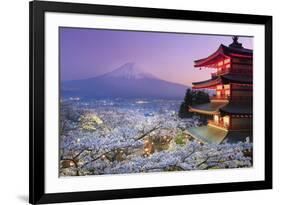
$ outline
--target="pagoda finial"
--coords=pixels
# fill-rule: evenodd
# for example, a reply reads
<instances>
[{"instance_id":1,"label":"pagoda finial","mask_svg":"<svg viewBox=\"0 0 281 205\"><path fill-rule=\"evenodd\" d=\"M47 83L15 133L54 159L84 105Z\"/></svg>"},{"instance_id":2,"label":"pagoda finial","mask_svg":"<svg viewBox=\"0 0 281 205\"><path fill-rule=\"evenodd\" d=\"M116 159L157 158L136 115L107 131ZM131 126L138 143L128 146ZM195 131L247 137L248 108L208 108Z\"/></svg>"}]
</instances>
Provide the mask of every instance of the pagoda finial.
<instances>
[{"instance_id":1,"label":"pagoda finial","mask_svg":"<svg viewBox=\"0 0 281 205\"><path fill-rule=\"evenodd\" d=\"M239 43L238 40L239 37L235 35L232 37L233 41L229 46L229 47L238 48L243 48L242 43Z\"/></svg>"},{"instance_id":2,"label":"pagoda finial","mask_svg":"<svg viewBox=\"0 0 281 205\"><path fill-rule=\"evenodd\" d=\"M234 43L238 43L238 38L240 37L236 36L233 36L232 38Z\"/></svg>"}]
</instances>

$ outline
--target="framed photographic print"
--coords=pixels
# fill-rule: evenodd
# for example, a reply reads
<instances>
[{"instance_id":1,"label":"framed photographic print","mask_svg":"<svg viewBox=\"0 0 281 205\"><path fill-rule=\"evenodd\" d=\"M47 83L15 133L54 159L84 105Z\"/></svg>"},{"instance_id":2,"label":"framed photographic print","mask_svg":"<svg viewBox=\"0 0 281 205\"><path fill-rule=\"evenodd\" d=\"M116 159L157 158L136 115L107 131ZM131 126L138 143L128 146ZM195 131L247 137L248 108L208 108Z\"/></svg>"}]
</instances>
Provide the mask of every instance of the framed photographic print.
<instances>
[{"instance_id":1,"label":"framed photographic print","mask_svg":"<svg viewBox=\"0 0 281 205\"><path fill-rule=\"evenodd\" d=\"M272 16L267 16L191 11L66 3L32 1L30 5L30 204L65 202L160 196L265 189L272 189Z\"/></svg>"}]
</instances>

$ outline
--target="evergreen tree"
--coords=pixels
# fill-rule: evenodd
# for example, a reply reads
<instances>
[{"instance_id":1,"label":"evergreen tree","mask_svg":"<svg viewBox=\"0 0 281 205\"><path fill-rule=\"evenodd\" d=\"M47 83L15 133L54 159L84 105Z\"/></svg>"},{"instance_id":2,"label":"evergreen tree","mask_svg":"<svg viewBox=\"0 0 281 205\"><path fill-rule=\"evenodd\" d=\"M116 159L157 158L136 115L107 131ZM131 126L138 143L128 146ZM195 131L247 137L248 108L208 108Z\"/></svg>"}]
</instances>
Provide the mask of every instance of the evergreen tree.
<instances>
[{"instance_id":1,"label":"evergreen tree","mask_svg":"<svg viewBox=\"0 0 281 205\"><path fill-rule=\"evenodd\" d=\"M184 100L181 104L178 114L180 118L187 118L192 116L194 114L191 112L189 112L189 106L194 105L196 105L210 102L209 98L209 94L203 91L199 90L200 91L196 91L189 89L187 89L186 92L184 99Z\"/></svg>"},{"instance_id":2,"label":"evergreen tree","mask_svg":"<svg viewBox=\"0 0 281 205\"><path fill-rule=\"evenodd\" d=\"M188 110L188 106L192 104L193 93L191 89L187 89L186 92L184 99L184 100L181 104L180 108L179 113L178 112L180 118L184 118L191 117L191 113Z\"/></svg>"},{"instance_id":3,"label":"evergreen tree","mask_svg":"<svg viewBox=\"0 0 281 205\"><path fill-rule=\"evenodd\" d=\"M205 92L200 90L200 91L195 92L195 100L192 102L195 104L199 104L208 103L210 102L208 93Z\"/></svg>"}]
</instances>

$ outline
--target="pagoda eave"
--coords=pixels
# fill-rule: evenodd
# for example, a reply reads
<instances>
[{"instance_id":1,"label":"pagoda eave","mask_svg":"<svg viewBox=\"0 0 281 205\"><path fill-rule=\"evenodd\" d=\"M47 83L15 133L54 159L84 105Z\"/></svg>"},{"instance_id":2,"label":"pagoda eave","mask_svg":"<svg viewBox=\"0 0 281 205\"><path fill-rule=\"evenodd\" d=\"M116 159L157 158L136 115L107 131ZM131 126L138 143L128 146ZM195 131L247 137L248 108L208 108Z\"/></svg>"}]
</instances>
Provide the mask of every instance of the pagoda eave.
<instances>
[{"instance_id":1,"label":"pagoda eave","mask_svg":"<svg viewBox=\"0 0 281 205\"><path fill-rule=\"evenodd\" d=\"M196 89L211 88L209 89L214 88L215 88L216 85L221 84L221 79L217 77L217 78L210 79L205 81L195 82L192 83L192 88Z\"/></svg>"},{"instance_id":2,"label":"pagoda eave","mask_svg":"<svg viewBox=\"0 0 281 205\"><path fill-rule=\"evenodd\" d=\"M251 55L244 55L232 53L228 55L230 56L228 57L235 57L244 58L251 59L254 57Z\"/></svg>"},{"instance_id":3,"label":"pagoda eave","mask_svg":"<svg viewBox=\"0 0 281 205\"><path fill-rule=\"evenodd\" d=\"M213 54L205 58L197 60L194 61L195 64L194 67L208 67L208 66L213 64L220 59L227 58L228 56L224 54L222 45L213 53Z\"/></svg>"},{"instance_id":4,"label":"pagoda eave","mask_svg":"<svg viewBox=\"0 0 281 205\"><path fill-rule=\"evenodd\" d=\"M228 104L228 102L222 101L220 102L214 102L202 104L197 105L189 106L189 111L192 112L198 113L202 114L211 115L219 114L220 112L220 108Z\"/></svg>"},{"instance_id":5,"label":"pagoda eave","mask_svg":"<svg viewBox=\"0 0 281 205\"><path fill-rule=\"evenodd\" d=\"M192 127L187 130L188 134L200 142L203 143L220 144L225 142L229 143L233 143L242 142L246 140L248 138L251 143L253 141L252 136L252 130L238 131L227 131L210 126L202 126L200 127Z\"/></svg>"},{"instance_id":6,"label":"pagoda eave","mask_svg":"<svg viewBox=\"0 0 281 205\"><path fill-rule=\"evenodd\" d=\"M225 84L234 83L239 84L239 83L247 85L252 85L253 81L251 76L246 76L248 75L241 76L233 74L224 74L208 80L197 82L193 82L192 84L192 88L196 89L200 89L207 88L212 89L216 87L214 86L221 84Z\"/></svg>"},{"instance_id":7,"label":"pagoda eave","mask_svg":"<svg viewBox=\"0 0 281 205\"><path fill-rule=\"evenodd\" d=\"M252 103L230 103L225 106L220 108L219 110L222 115L251 115L253 114L253 110Z\"/></svg>"},{"instance_id":8,"label":"pagoda eave","mask_svg":"<svg viewBox=\"0 0 281 205\"><path fill-rule=\"evenodd\" d=\"M191 127L187 129L188 134L195 139L202 143L220 144L225 138L227 134L227 131L210 126L202 126L200 127Z\"/></svg>"},{"instance_id":9,"label":"pagoda eave","mask_svg":"<svg viewBox=\"0 0 281 205\"><path fill-rule=\"evenodd\" d=\"M251 85L253 84L253 80L252 76L246 75L243 76L239 75L231 74L227 74L225 75L221 75L220 78L221 79L223 83L238 83Z\"/></svg>"},{"instance_id":10,"label":"pagoda eave","mask_svg":"<svg viewBox=\"0 0 281 205\"><path fill-rule=\"evenodd\" d=\"M207 57L202 59L196 60L194 62L194 67L212 67L211 65L215 64L219 59L222 59L235 57L242 58L246 58L250 59L253 58L253 51L249 49L239 48L234 48L228 47L222 44L220 46L214 53Z\"/></svg>"},{"instance_id":11,"label":"pagoda eave","mask_svg":"<svg viewBox=\"0 0 281 205\"><path fill-rule=\"evenodd\" d=\"M214 115L219 114L219 111L210 111L202 110L190 107L189 110L191 112L193 112L201 114L210 115Z\"/></svg>"}]
</instances>

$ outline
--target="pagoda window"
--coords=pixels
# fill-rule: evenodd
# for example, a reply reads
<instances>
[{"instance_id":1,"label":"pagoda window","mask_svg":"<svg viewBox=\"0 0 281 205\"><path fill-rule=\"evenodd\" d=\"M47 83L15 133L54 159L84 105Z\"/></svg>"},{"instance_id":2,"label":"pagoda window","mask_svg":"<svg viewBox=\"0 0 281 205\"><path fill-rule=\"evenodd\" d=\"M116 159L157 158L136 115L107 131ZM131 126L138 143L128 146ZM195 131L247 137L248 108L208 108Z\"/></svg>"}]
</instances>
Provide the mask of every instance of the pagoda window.
<instances>
[{"instance_id":1,"label":"pagoda window","mask_svg":"<svg viewBox=\"0 0 281 205\"><path fill-rule=\"evenodd\" d=\"M230 117L228 116L224 116L223 119L223 123L225 127L229 127L230 123Z\"/></svg>"},{"instance_id":2,"label":"pagoda window","mask_svg":"<svg viewBox=\"0 0 281 205\"><path fill-rule=\"evenodd\" d=\"M217 91L217 97L220 97L221 95L221 91Z\"/></svg>"},{"instance_id":3,"label":"pagoda window","mask_svg":"<svg viewBox=\"0 0 281 205\"><path fill-rule=\"evenodd\" d=\"M215 123L219 123L219 116L218 115L214 115L214 121Z\"/></svg>"},{"instance_id":4,"label":"pagoda window","mask_svg":"<svg viewBox=\"0 0 281 205\"><path fill-rule=\"evenodd\" d=\"M227 85L224 85L224 89L230 89L230 85L229 84L225 84Z\"/></svg>"},{"instance_id":5,"label":"pagoda window","mask_svg":"<svg viewBox=\"0 0 281 205\"><path fill-rule=\"evenodd\" d=\"M225 96L230 96L230 90L225 90Z\"/></svg>"},{"instance_id":6,"label":"pagoda window","mask_svg":"<svg viewBox=\"0 0 281 205\"><path fill-rule=\"evenodd\" d=\"M228 58L224 60L224 64L226 64L230 63L230 58Z\"/></svg>"},{"instance_id":7,"label":"pagoda window","mask_svg":"<svg viewBox=\"0 0 281 205\"><path fill-rule=\"evenodd\" d=\"M218 66L222 66L224 63L225 62L222 61L218 62Z\"/></svg>"}]
</instances>

